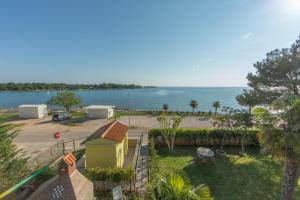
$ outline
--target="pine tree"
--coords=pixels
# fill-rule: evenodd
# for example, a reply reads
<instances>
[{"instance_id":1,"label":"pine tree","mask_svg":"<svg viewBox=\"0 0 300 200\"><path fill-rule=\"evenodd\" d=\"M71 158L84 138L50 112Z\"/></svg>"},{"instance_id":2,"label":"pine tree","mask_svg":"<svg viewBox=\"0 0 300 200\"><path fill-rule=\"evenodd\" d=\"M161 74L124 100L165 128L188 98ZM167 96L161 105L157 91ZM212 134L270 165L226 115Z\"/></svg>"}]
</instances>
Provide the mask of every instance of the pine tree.
<instances>
[{"instance_id":1,"label":"pine tree","mask_svg":"<svg viewBox=\"0 0 300 200\"><path fill-rule=\"evenodd\" d=\"M28 174L29 170L27 163L27 158L25 158L21 150L17 149L16 145L14 144L13 143L13 139L16 137L17 133L15 130L14 126L9 124L0 123L0 191L2 192L17 183L21 180Z\"/></svg>"}]
</instances>

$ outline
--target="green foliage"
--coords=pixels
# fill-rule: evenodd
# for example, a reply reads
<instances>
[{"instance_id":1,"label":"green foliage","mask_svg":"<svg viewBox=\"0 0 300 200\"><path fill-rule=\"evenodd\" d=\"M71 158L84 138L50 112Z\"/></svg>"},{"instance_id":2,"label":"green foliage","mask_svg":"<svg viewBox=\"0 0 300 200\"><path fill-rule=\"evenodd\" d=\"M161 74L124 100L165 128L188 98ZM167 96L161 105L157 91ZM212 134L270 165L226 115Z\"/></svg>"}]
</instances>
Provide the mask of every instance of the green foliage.
<instances>
[{"instance_id":1,"label":"green foliage","mask_svg":"<svg viewBox=\"0 0 300 200\"><path fill-rule=\"evenodd\" d=\"M76 94L76 93L69 91L59 91L56 96L52 97L49 99L48 104L53 105L61 106L65 108L67 112L71 112L70 111L72 107L80 104L81 102L80 96L79 98Z\"/></svg>"},{"instance_id":2,"label":"green foliage","mask_svg":"<svg viewBox=\"0 0 300 200\"><path fill-rule=\"evenodd\" d=\"M16 131L14 130L14 126L7 124L1 124L0 122L0 191L3 191L7 189L17 183L25 177L29 172L29 168L27 165L27 158L25 158L22 152L13 144L13 140L16 136Z\"/></svg>"},{"instance_id":3,"label":"green foliage","mask_svg":"<svg viewBox=\"0 0 300 200\"><path fill-rule=\"evenodd\" d=\"M208 164L200 164L195 160L196 152L198 146L186 146L175 148L172 154L169 153L167 148L159 148L157 151L157 155L155 161L160 173L165 174L178 174L182 176L187 184L196 185L203 184L208 185L215 200L271 200L280 199L281 192L280 191L283 167L282 163L272 159L272 157L260 153L260 148L252 147L248 147L247 152L248 155L242 157L237 154L239 147L225 147L226 156L215 156L215 162ZM295 200L300 200L300 183L299 181L296 191ZM209 147L213 150L216 148Z\"/></svg>"},{"instance_id":4,"label":"green foliage","mask_svg":"<svg viewBox=\"0 0 300 200\"><path fill-rule=\"evenodd\" d=\"M234 126L235 120L233 117L235 113L235 110L232 108L223 106L222 110L223 114L218 116L216 116L214 117L212 122L213 126L220 128L222 128L230 132L234 129ZM225 140L227 135L226 133L228 132L224 132L220 148L217 152L219 155L223 155L225 154L224 149L223 151Z\"/></svg>"},{"instance_id":5,"label":"green foliage","mask_svg":"<svg viewBox=\"0 0 300 200\"><path fill-rule=\"evenodd\" d=\"M157 174L155 178L147 185L145 199L148 200L212 200L211 194L209 189L207 186L203 185L199 185L196 187L192 187L188 185L180 175L176 174L162 174L164 175Z\"/></svg>"},{"instance_id":6,"label":"green foliage","mask_svg":"<svg viewBox=\"0 0 300 200\"><path fill-rule=\"evenodd\" d=\"M18 117L18 115L17 114L7 113L1 113L0 116L0 123L3 122L5 122L11 120L19 118Z\"/></svg>"},{"instance_id":7,"label":"green foliage","mask_svg":"<svg viewBox=\"0 0 300 200\"><path fill-rule=\"evenodd\" d=\"M253 93L257 100L261 103L270 103L278 98L284 94L292 93L299 96L300 80L300 54L299 50L300 46L300 37L290 48L278 49L272 51L266 54L266 58L261 61L253 64L257 71L254 73L249 73L247 77L249 82L247 83L252 89L248 93Z\"/></svg>"},{"instance_id":8,"label":"green foliage","mask_svg":"<svg viewBox=\"0 0 300 200\"><path fill-rule=\"evenodd\" d=\"M183 140L183 145L198 145L198 143L201 143L205 145L210 145L210 140L218 140L222 139L224 134L228 135L227 136L227 140L229 140L233 139L237 140L241 139L243 135L247 135L248 140L248 144L255 145L255 146L259 145L257 137L258 130L240 129L231 130L221 129L177 129L176 139L181 140ZM158 138L158 137L163 135L161 135L161 130L159 129L151 129L149 132L149 139L153 138L154 139ZM231 144L234 145L236 144Z\"/></svg>"},{"instance_id":9,"label":"green foliage","mask_svg":"<svg viewBox=\"0 0 300 200\"><path fill-rule=\"evenodd\" d=\"M113 119L116 120L120 119L123 115L119 112L114 112L114 114Z\"/></svg>"},{"instance_id":10,"label":"green foliage","mask_svg":"<svg viewBox=\"0 0 300 200\"><path fill-rule=\"evenodd\" d=\"M272 103L273 108L280 109L280 112L276 113L272 112L267 109L263 108L259 108L255 109L254 116L258 125L261 129L261 133L259 138L264 148L274 156L280 159L287 157L295 163L300 164L300 125L300 98L294 96L288 95L284 95Z\"/></svg>"},{"instance_id":11,"label":"green foliage","mask_svg":"<svg viewBox=\"0 0 300 200\"><path fill-rule=\"evenodd\" d=\"M274 114L274 110L266 110L260 109L255 112L257 122L263 122L263 124L257 124L261 127L262 133L260 138L262 143L266 150L271 152L274 156L283 158L285 160L284 179L282 190L282 200L288 200L293 199L293 195L298 178L297 171L300 165L300 150L298 147L300 143L300 129L299 125L300 123L299 114L300 110L295 101L295 97L299 99L300 77L300 37L290 48L280 49L282 50L277 49L267 54L265 59L260 62L257 62L254 66L257 70L255 74L251 73L248 74L248 84L251 88L250 92L252 92L256 97L260 104L267 105L267 109L274 108L280 111Z\"/></svg>"},{"instance_id":12,"label":"green foliage","mask_svg":"<svg viewBox=\"0 0 300 200\"><path fill-rule=\"evenodd\" d=\"M217 114L217 110L221 107L221 105L220 101L214 101L212 105L212 106L215 110L215 116Z\"/></svg>"},{"instance_id":13,"label":"green foliage","mask_svg":"<svg viewBox=\"0 0 300 200\"><path fill-rule=\"evenodd\" d=\"M260 103L259 98L259 96L252 90L245 90L244 88L243 94L236 96L236 99L238 103L242 106L247 106L249 108L249 112L251 112L252 108Z\"/></svg>"},{"instance_id":14,"label":"green foliage","mask_svg":"<svg viewBox=\"0 0 300 200\"><path fill-rule=\"evenodd\" d=\"M169 117L165 114L161 114L157 119L160 124L161 127L160 132L161 130L161 134L165 140L170 152L172 152L174 147L174 142L177 132L179 126L182 121L182 119L180 116L176 115L174 115L171 119L170 121Z\"/></svg>"},{"instance_id":15,"label":"green foliage","mask_svg":"<svg viewBox=\"0 0 300 200\"><path fill-rule=\"evenodd\" d=\"M125 169L123 168L119 168L113 167L115 168L90 168L86 170L85 174L90 180L95 181L110 181L116 183L118 183L122 181L131 181L134 175L134 171L132 167L129 167Z\"/></svg>"},{"instance_id":16,"label":"green foliage","mask_svg":"<svg viewBox=\"0 0 300 200\"><path fill-rule=\"evenodd\" d=\"M11 83L0 83L0 91L6 91L4 90L11 91L22 91L43 90L75 90L80 89L84 90L93 89L130 89L149 88L153 88L153 86L147 86L143 87L143 86L132 84L116 84L112 83L92 84L75 84L55 83L15 83L9 82Z\"/></svg>"}]
</instances>

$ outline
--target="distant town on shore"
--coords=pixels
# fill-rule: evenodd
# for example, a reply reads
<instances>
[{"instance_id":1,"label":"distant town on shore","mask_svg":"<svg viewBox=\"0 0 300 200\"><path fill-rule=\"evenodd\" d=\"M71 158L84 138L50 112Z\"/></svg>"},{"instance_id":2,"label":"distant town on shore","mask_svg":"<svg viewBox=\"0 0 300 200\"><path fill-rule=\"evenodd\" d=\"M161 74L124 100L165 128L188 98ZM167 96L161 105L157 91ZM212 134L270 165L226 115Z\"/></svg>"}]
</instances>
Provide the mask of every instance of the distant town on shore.
<instances>
[{"instance_id":1,"label":"distant town on shore","mask_svg":"<svg viewBox=\"0 0 300 200\"><path fill-rule=\"evenodd\" d=\"M154 86L144 86L133 84L119 84L111 83L91 84L77 84L57 83L16 83L10 82L8 83L0 83L0 91L25 91L46 90L77 90L108 89L133 89L150 88L154 88Z\"/></svg>"}]
</instances>

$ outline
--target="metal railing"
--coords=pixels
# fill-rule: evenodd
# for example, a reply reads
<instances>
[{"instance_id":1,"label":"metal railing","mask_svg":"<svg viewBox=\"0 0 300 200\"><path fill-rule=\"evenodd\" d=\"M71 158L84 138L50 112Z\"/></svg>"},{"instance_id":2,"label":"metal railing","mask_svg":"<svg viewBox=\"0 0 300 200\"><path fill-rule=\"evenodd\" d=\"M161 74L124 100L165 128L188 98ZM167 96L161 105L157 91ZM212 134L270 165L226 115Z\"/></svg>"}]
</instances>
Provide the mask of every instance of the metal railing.
<instances>
[{"instance_id":1,"label":"metal railing","mask_svg":"<svg viewBox=\"0 0 300 200\"><path fill-rule=\"evenodd\" d=\"M64 153L74 152L85 148L85 144L82 143L88 138L86 137L82 137L84 138L79 138L67 141L63 141L63 145Z\"/></svg>"}]
</instances>

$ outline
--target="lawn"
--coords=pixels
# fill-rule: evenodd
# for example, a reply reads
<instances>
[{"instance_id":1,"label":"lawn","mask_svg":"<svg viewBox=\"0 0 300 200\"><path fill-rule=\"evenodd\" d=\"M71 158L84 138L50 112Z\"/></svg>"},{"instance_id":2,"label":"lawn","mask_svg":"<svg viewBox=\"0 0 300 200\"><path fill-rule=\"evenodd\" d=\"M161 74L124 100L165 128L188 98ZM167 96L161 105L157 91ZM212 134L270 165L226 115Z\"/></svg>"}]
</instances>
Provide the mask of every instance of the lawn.
<instances>
[{"instance_id":1,"label":"lawn","mask_svg":"<svg viewBox=\"0 0 300 200\"><path fill-rule=\"evenodd\" d=\"M225 156L216 156L216 159L214 163L206 164L201 164L197 162L194 162L196 147L175 147L174 153L170 154L168 153L167 149L162 149L157 152L157 156L154 159L157 167L156 168L159 172L176 173L180 174L184 177L186 181L195 186L201 184L205 184L209 186L215 199L216 200L249 200L247 199L267 200L280 199L281 191L282 163L271 160L270 157L259 154L259 150L255 148L247 148L248 157L239 157L236 153L240 149L234 148L225 148L228 154ZM300 180L296 192L295 198L300 200Z\"/></svg>"},{"instance_id":2,"label":"lawn","mask_svg":"<svg viewBox=\"0 0 300 200\"><path fill-rule=\"evenodd\" d=\"M4 122L11 120L19 118L18 117L18 115L14 113L0 113L0 123L1 121Z\"/></svg>"}]
</instances>

